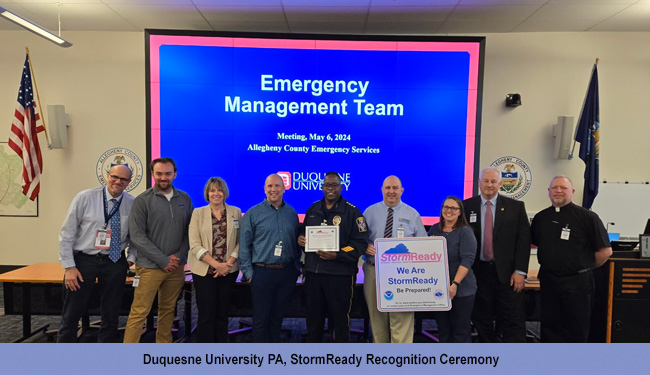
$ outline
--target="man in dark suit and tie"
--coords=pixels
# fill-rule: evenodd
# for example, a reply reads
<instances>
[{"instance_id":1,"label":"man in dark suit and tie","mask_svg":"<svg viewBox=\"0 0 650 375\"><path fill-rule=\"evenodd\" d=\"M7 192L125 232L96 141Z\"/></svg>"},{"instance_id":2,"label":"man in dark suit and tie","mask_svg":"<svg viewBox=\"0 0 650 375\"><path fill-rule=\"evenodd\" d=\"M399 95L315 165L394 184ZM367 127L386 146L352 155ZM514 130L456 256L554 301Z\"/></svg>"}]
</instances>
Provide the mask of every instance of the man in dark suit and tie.
<instances>
[{"instance_id":1,"label":"man in dark suit and tie","mask_svg":"<svg viewBox=\"0 0 650 375\"><path fill-rule=\"evenodd\" d=\"M487 167L481 171L479 181L480 195L468 199L463 202L467 219L474 232L478 243L476 260L473 267L477 280L478 286L472 318L481 342L526 342L524 294L522 293L529 262L531 244L529 224L524 203L498 194L501 184L501 173L496 167Z\"/></svg>"}]
</instances>

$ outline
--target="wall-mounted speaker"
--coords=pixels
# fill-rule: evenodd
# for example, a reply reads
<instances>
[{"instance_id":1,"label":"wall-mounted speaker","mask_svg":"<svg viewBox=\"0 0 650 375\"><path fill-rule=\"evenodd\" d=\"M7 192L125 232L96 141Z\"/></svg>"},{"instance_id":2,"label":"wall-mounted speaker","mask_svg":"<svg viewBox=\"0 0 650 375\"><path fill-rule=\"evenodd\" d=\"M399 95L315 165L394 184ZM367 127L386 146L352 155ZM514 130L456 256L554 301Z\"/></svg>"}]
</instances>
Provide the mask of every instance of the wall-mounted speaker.
<instances>
[{"instance_id":1,"label":"wall-mounted speaker","mask_svg":"<svg viewBox=\"0 0 650 375\"><path fill-rule=\"evenodd\" d=\"M553 156L557 159L567 159L571 150L571 145L573 138L573 128L574 116L558 116L558 122L553 127L552 134L555 139L554 152Z\"/></svg>"},{"instance_id":2,"label":"wall-mounted speaker","mask_svg":"<svg viewBox=\"0 0 650 375\"><path fill-rule=\"evenodd\" d=\"M65 113L65 105L47 105L48 121L49 125L48 127L51 144L51 148L56 149L64 149L68 147L67 134L67 128L70 124L69 115Z\"/></svg>"}]
</instances>

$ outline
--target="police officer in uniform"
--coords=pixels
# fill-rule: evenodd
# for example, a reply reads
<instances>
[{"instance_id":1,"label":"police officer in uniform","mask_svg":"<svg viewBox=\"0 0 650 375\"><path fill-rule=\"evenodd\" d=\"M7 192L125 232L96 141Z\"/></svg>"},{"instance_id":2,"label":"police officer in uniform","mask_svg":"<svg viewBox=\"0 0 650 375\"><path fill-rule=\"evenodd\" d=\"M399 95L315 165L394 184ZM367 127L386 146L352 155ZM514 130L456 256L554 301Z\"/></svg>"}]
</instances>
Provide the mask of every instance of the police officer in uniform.
<instances>
[{"instance_id":1,"label":"police officer in uniform","mask_svg":"<svg viewBox=\"0 0 650 375\"><path fill-rule=\"evenodd\" d=\"M335 172L328 172L325 176L322 187L324 194L324 198L314 203L305 213L304 226L313 226L326 225L339 227L339 251L328 251L306 252L304 268L307 320L308 342L322 342L325 317L329 317L329 328L333 328L335 342L350 342L350 324L349 313L351 306L353 289L356 279L359 258L366 249L368 237L367 224L360 210L341 196L342 185L340 175ZM305 246L305 236L299 236L298 241L299 246Z\"/></svg>"}]
</instances>

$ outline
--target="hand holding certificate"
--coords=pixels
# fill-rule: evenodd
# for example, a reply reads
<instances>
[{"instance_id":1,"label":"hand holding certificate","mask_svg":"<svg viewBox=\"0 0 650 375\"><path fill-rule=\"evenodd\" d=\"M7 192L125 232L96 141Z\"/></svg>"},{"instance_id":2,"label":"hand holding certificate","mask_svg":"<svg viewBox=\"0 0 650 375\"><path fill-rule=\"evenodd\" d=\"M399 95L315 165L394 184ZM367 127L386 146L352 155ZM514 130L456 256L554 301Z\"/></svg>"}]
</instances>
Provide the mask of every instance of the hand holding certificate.
<instances>
[{"instance_id":1,"label":"hand holding certificate","mask_svg":"<svg viewBox=\"0 0 650 375\"><path fill-rule=\"evenodd\" d=\"M339 251L339 226L306 226L306 239L305 252L315 252L319 250L326 251Z\"/></svg>"}]
</instances>

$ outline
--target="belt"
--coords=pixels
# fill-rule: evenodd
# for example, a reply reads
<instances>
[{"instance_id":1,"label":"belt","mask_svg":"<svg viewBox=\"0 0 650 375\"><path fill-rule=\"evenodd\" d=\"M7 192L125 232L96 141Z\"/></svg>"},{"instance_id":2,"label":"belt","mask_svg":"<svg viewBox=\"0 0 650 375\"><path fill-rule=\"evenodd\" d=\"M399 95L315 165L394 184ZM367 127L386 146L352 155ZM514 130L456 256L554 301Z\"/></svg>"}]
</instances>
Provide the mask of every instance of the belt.
<instances>
[{"instance_id":1,"label":"belt","mask_svg":"<svg viewBox=\"0 0 650 375\"><path fill-rule=\"evenodd\" d=\"M96 257L99 258L105 258L109 257L109 254L98 253L96 254L87 254L81 251L74 252L74 256Z\"/></svg>"},{"instance_id":2,"label":"belt","mask_svg":"<svg viewBox=\"0 0 650 375\"><path fill-rule=\"evenodd\" d=\"M267 268L280 269L284 268L287 265L283 264L270 264L258 263L254 263L255 266Z\"/></svg>"},{"instance_id":3,"label":"belt","mask_svg":"<svg viewBox=\"0 0 650 375\"><path fill-rule=\"evenodd\" d=\"M479 261L479 264L488 266L492 266L496 264L495 260L493 259L489 261Z\"/></svg>"}]
</instances>

